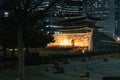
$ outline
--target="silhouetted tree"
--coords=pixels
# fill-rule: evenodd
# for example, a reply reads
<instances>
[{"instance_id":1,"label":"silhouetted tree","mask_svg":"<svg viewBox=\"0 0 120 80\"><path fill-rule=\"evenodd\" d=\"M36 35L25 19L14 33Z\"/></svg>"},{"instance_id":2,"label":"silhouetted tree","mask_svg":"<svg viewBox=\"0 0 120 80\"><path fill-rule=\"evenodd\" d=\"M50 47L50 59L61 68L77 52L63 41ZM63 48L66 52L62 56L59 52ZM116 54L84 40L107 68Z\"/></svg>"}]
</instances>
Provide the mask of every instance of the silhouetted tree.
<instances>
[{"instance_id":1,"label":"silhouetted tree","mask_svg":"<svg viewBox=\"0 0 120 80\"><path fill-rule=\"evenodd\" d=\"M54 0L42 11L41 11L37 8L41 6L41 4L45 1L43 0L7 0L5 3L0 6L0 10L2 11L6 11L10 13L8 20L8 24L11 26L16 30L17 34L17 43L19 51L18 55L19 57L18 56L19 60L19 71L18 76L23 79L24 77L23 78L24 73L23 75L24 71L23 69L24 65L24 58L23 49L24 45L23 40L24 42L23 38L24 40L23 35L25 34L23 34L25 31L25 27L28 31L29 27L30 26L34 26L39 23L40 24L44 23L43 22L43 18L45 17L45 13L56 3L60 0ZM41 34L42 36L44 35L42 34ZM43 39L42 37L41 39Z\"/></svg>"}]
</instances>

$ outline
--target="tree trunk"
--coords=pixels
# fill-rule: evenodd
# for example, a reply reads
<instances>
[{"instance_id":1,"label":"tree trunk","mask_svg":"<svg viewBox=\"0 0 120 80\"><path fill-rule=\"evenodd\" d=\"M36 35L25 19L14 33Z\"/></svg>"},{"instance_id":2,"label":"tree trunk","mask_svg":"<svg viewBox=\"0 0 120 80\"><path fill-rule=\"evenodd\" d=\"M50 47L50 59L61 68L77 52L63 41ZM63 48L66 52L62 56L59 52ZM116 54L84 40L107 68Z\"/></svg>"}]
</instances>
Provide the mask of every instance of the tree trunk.
<instances>
[{"instance_id":1,"label":"tree trunk","mask_svg":"<svg viewBox=\"0 0 120 80\"><path fill-rule=\"evenodd\" d=\"M24 80L24 58L23 45L23 36L22 31L19 27L18 29L17 38L18 39L17 44L18 42L18 77L20 80Z\"/></svg>"},{"instance_id":2,"label":"tree trunk","mask_svg":"<svg viewBox=\"0 0 120 80\"><path fill-rule=\"evenodd\" d=\"M4 45L3 50L3 54L4 52L3 57L5 58L7 55L6 49L7 49Z\"/></svg>"},{"instance_id":3,"label":"tree trunk","mask_svg":"<svg viewBox=\"0 0 120 80\"><path fill-rule=\"evenodd\" d=\"M14 57L15 51L15 47L11 48L13 49L12 52L12 57Z\"/></svg>"},{"instance_id":4,"label":"tree trunk","mask_svg":"<svg viewBox=\"0 0 120 80\"><path fill-rule=\"evenodd\" d=\"M26 48L26 53L29 53L29 49L27 45Z\"/></svg>"}]
</instances>

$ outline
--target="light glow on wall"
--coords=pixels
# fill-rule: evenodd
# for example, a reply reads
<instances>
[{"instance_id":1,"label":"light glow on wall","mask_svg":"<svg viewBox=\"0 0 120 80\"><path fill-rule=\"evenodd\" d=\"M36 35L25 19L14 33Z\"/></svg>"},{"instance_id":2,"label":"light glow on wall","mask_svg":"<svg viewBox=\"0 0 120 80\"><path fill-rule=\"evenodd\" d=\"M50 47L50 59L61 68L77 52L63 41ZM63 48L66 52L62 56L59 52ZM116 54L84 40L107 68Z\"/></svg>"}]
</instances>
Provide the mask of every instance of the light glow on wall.
<instances>
[{"instance_id":1,"label":"light glow on wall","mask_svg":"<svg viewBox=\"0 0 120 80\"><path fill-rule=\"evenodd\" d=\"M120 42L120 37L117 37L117 42Z\"/></svg>"},{"instance_id":2,"label":"light glow on wall","mask_svg":"<svg viewBox=\"0 0 120 80\"><path fill-rule=\"evenodd\" d=\"M76 47L85 48L89 48L90 47L91 39L91 32L87 32L89 33L68 33L64 34L66 33L60 34L55 34L53 35L54 37L55 42L54 43L50 43L49 42L48 47Z\"/></svg>"},{"instance_id":3,"label":"light glow on wall","mask_svg":"<svg viewBox=\"0 0 120 80\"><path fill-rule=\"evenodd\" d=\"M60 45L66 46L70 46L70 41L67 39L66 39L62 41L61 40Z\"/></svg>"}]
</instances>

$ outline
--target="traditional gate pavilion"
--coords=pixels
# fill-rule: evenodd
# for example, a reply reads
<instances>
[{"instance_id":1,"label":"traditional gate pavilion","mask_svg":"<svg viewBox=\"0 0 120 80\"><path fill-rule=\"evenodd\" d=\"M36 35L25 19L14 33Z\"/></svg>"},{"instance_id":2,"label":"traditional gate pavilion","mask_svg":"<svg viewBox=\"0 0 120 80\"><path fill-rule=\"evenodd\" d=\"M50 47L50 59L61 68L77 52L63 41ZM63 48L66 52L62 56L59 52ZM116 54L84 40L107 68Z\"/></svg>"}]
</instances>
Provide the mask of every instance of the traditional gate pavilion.
<instances>
[{"instance_id":1,"label":"traditional gate pavilion","mask_svg":"<svg viewBox=\"0 0 120 80\"><path fill-rule=\"evenodd\" d=\"M58 23L56 24L61 25L65 26L62 28L58 28L60 32L59 34L55 34L53 35L54 37L55 42L54 43L50 43L49 42L48 47L67 48L73 48L71 49L81 51L83 52L88 51L92 51L93 47L92 49L92 41L93 43L92 38L94 28L95 29L97 29L101 27L97 27L96 28L95 23L99 20L101 19L91 18L85 17L81 16L83 17L79 16L81 17L75 17L67 19L63 21L61 21Z\"/></svg>"}]
</instances>

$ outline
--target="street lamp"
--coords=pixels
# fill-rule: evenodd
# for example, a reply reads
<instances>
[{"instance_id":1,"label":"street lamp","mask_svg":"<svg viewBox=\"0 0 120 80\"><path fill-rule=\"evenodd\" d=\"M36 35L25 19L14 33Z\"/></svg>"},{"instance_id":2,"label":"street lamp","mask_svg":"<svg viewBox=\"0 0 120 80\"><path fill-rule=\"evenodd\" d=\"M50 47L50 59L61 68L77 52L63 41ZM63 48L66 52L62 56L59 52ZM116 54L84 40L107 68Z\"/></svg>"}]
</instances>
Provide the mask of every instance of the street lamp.
<instances>
[{"instance_id":1,"label":"street lamp","mask_svg":"<svg viewBox=\"0 0 120 80\"><path fill-rule=\"evenodd\" d=\"M7 12L4 12L4 17L8 17L9 16L9 12L5 11Z\"/></svg>"}]
</instances>

